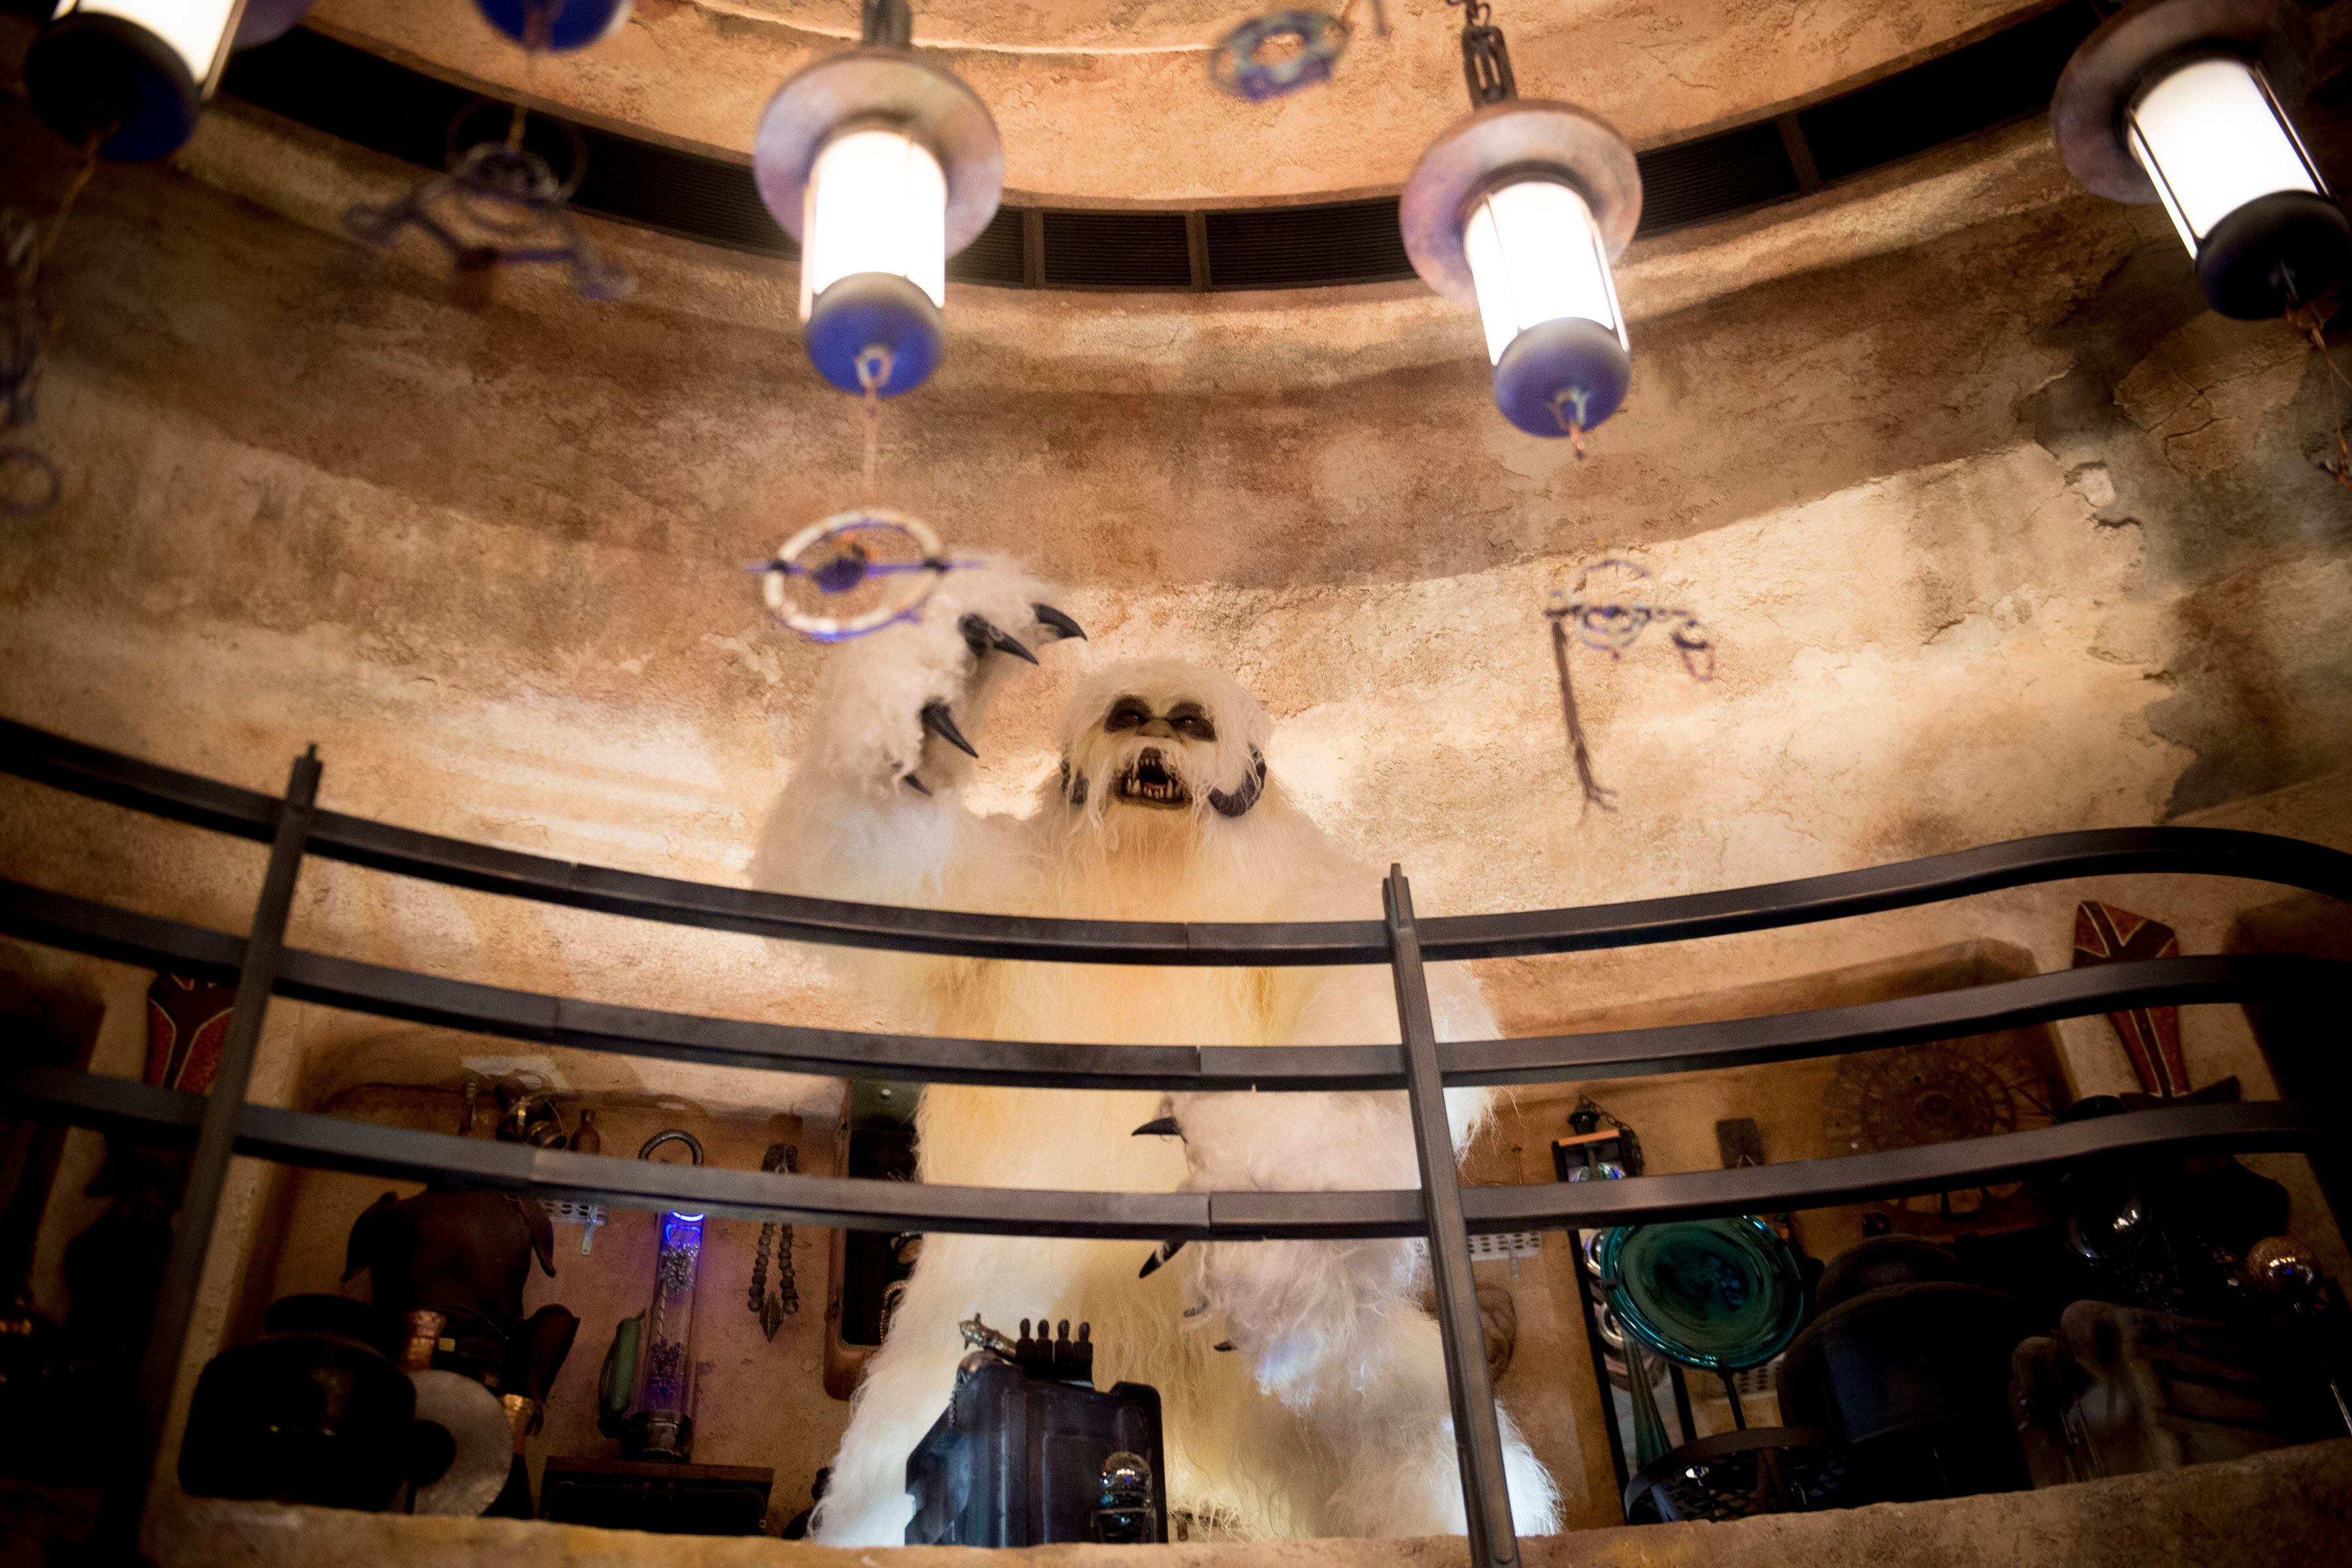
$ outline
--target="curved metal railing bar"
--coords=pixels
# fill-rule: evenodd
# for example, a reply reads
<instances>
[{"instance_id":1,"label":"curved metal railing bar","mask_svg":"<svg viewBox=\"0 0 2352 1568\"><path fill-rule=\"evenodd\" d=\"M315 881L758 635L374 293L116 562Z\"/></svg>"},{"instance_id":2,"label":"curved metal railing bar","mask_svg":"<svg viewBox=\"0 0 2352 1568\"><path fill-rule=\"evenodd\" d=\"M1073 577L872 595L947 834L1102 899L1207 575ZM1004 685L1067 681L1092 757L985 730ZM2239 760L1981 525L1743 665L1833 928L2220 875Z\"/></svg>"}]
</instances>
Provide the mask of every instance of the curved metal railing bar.
<instances>
[{"instance_id":1,"label":"curved metal railing bar","mask_svg":"<svg viewBox=\"0 0 2352 1568\"><path fill-rule=\"evenodd\" d=\"M1391 955L1382 922L1125 922L967 913L812 899L644 875L484 846L320 810L308 846L311 854L442 883L604 912L787 940L981 958L1204 966L1388 963ZM1898 909L2071 877L2158 872L2221 876L2272 882L2352 902L2352 855L2286 837L2222 829L2156 827L2090 830L2039 837L1870 868L1741 889L1572 909L1427 918L1421 922L1423 960L1437 962L1585 951L1751 931ZM141 811L261 841L275 830L278 799L0 720L0 770Z\"/></svg>"},{"instance_id":2,"label":"curved metal railing bar","mask_svg":"<svg viewBox=\"0 0 2352 1568\"><path fill-rule=\"evenodd\" d=\"M1100 1045L957 1038L815 1028L612 1005L465 982L289 948L279 960L274 991L295 1000L488 1036L729 1068L1010 1087L1180 1090L1330 1091L1404 1088L1400 1047L1392 1044L1288 1047ZM2148 1005L2314 1001L2352 994L2352 961L2280 955L2228 955L2134 961L1845 1006L1693 1024L1439 1045L1440 1068L1448 1086L1545 1083L1745 1066L1933 1041ZM216 979L235 975L244 942L233 935L0 879L0 932L114 960Z\"/></svg>"},{"instance_id":3,"label":"curved metal railing bar","mask_svg":"<svg viewBox=\"0 0 2352 1568\"><path fill-rule=\"evenodd\" d=\"M448 1180L636 1209L691 1208L731 1218L888 1231L912 1230L1139 1239L1241 1240L1425 1237L1429 1224L1419 1190L1136 1194L973 1188L666 1163L556 1151L248 1104L238 1120L237 1152L256 1158L393 1179ZM2018 1180L2088 1159L2160 1153L2305 1152L2341 1137L2332 1120L2314 1107L2269 1102L2155 1110L1901 1151L1740 1168L1643 1176L1638 1181L1464 1188L1463 1207L1472 1232L1597 1227L1716 1215L1769 1212ZM50 1067L0 1065L0 1100L45 1117L169 1141L193 1140L203 1096Z\"/></svg>"}]
</instances>

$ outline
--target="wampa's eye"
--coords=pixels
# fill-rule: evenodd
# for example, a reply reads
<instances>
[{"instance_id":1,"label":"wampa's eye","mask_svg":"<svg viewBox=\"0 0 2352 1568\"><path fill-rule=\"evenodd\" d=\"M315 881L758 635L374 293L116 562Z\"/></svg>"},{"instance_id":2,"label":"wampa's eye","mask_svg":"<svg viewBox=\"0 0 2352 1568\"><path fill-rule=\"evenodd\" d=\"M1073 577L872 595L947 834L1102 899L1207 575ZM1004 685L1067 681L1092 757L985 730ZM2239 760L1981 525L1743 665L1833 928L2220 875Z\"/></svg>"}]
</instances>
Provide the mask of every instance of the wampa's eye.
<instances>
[{"instance_id":1,"label":"wampa's eye","mask_svg":"<svg viewBox=\"0 0 2352 1568\"><path fill-rule=\"evenodd\" d=\"M1169 721L1179 734L1189 740L1213 742L1216 738L1215 726L1201 705L1189 701L1177 704L1169 714Z\"/></svg>"},{"instance_id":2,"label":"wampa's eye","mask_svg":"<svg viewBox=\"0 0 2352 1568\"><path fill-rule=\"evenodd\" d=\"M1138 700L1131 698L1122 698L1113 705L1104 721L1104 728L1107 732L1118 732L1138 728L1150 720L1149 710Z\"/></svg>"}]
</instances>

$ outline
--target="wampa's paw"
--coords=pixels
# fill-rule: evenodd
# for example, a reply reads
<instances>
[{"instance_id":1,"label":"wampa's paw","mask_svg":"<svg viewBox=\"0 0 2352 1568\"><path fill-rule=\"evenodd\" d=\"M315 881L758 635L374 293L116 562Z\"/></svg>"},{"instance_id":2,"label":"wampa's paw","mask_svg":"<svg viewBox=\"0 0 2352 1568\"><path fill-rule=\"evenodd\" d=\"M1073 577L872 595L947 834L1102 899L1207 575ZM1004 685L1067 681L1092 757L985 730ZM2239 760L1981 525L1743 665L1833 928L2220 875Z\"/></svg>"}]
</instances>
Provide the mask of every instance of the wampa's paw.
<instances>
[{"instance_id":1,"label":"wampa's paw","mask_svg":"<svg viewBox=\"0 0 2352 1568\"><path fill-rule=\"evenodd\" d=\"M839 650L835 676L845 710L862 715L871 731L863 738L870 775L905 791L925 795L961 778L980 753L981 714L991 681L1004 673L1037 664L1037 647L1084 633L1074 619L1052 605L1049 588L1007 560L985 558L945 574L918 619L884 629Z\"/></svg>"}]
</instances>

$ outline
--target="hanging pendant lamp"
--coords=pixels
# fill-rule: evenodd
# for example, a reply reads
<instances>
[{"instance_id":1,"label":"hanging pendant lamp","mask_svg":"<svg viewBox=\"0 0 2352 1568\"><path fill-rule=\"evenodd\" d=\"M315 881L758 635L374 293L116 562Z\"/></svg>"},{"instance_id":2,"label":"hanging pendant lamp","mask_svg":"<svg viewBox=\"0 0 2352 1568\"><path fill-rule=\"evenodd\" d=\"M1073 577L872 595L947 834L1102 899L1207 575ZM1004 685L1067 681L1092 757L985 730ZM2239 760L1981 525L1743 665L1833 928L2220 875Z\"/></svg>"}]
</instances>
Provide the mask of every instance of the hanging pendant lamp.
<instances>
[{"instance_id":1,"label":"hanging pendant lamp","mask_svg":"<svg viewBox=\"0 0 2352 1568\"><path fill-rule=\"evenodd\" d=\"M864 0L862 45L807 68L786 81L762 114L754 148L754 175L763 201L781 226L801 245L801 311L809 357L822 374L842 390L897 396L919 385L934 371L944 349L945 262L978 237L997 212L1003 182L1002 145L992 119L977 95L960 79L913 51L908 0Z\"/></svg>"},{"instance_id":2,"label":"hanging pendant lamp","mask_svg":"<svg viewBox=\"0 0 2352 1568\"><path fill-rule=\"evenodd\" d=\"M1631 381L1630 344L1610 265L1630 241L1642 212L1642 182L1632 148L1605 121L1567 102L1518 99L1504 41L1480 0L1467 0L1461 47L1474 112L1447 130L1426 150L1407 183L1399 207L1403 240L1417 272L1439 294L1478 306L1492 365L1495 402L1510 423L1532 435L1577 440L1617 411Z\"/></svg>"},{"instance_id":3,"label":"hanging pendant lamp","mask_svg":"<svg viewBox=\"0 0 2352 1568\"><path fill-rule=\"evenodd\" d=\"M26 87L35 110L54 132L77 145L96 140L105 158L140 162L163 156L180 148L193 132L203 104L213 94L233 43L239 0L61 0L26 53L24 68Z\"/></svg>"},{"instance_id":4,"label":"hanging pendant lamp","mask_svg":"<svg viewBox=\"0 0 2352 1568\"><path fill-rule=\"evenodd\" d=\"M2284 0L2133 0L2100 26L2074 53L2060 79L2052 108L2053 138L2070 172L2092 192L2125 202L2162 204L2193 260L2200 289L2212 308L2227 316L2264 318L2317 298L2352 275L2352 227L2321 179L2288 116L2301 98L2315 47L2308 22Z\"/></svg>"}]
</instances>

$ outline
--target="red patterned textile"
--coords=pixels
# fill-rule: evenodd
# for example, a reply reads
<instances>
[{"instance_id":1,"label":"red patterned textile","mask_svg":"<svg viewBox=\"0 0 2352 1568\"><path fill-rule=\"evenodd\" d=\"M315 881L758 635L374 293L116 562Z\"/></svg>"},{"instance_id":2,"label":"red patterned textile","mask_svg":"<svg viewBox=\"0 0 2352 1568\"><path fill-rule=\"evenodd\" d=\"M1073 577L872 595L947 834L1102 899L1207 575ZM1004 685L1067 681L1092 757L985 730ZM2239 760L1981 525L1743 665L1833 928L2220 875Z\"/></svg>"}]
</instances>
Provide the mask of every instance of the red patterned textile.
<instances>
[{"instance_id":1,"label":"red patterned textile","mask_svg":"<svg viewBox=\"0 0 2352 1568\"><path fill-rule=\"evenodd\" d=\"M2140 915L2096 901L2084 901L2076 910L2073 966L2179 956L2178 934L2170 928ZM2107 1016L2119 1035L2141 1087L2149 1094L2168 1098L2188 1094L2190 1085L2181 1049L2178 1006L2157 1006L2114 1012Z\"/></svg>"},{"instance_id":2,"label":"red patterned textile","mask_svg":"<svg viewBox=\"0 0 2352 1568\"><path fill-rule=\"evenodd\" d=\"M144 1076L148 1083L200 1093L207 1090L215 1074L235 998L235 985L159 973L147 991L148 1050Z\"/></svg>"}]
</instances>

